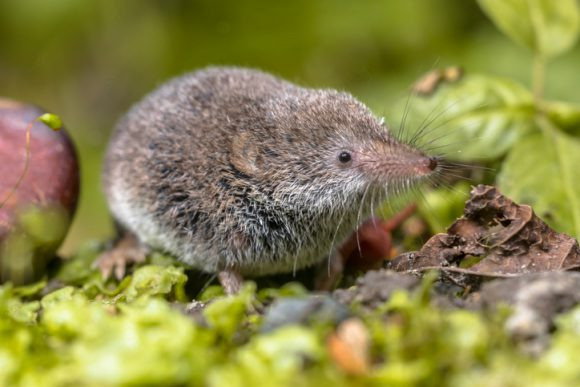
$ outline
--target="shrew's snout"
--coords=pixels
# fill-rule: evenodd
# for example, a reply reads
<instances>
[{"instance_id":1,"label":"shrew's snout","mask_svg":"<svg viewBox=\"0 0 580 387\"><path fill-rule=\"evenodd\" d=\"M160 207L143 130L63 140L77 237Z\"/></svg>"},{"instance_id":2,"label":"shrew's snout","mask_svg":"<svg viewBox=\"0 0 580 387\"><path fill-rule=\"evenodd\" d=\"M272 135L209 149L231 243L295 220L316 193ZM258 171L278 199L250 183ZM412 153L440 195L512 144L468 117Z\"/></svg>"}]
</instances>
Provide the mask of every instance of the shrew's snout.
<instances>
[{"instance_id":1,"label":"shrew's snout","mask_svg":"<svg viewBox=\"0 0 580 387\"><path fill-rule=\"evenodd\" d=\"M438 157L434 156L424 156L414 162L415 166L415 173L420 176L423 175L427 175L436 170L442 160Z\"/></svg>"},{"instance_id":2,"label":"shrew's snout","mask_svg":"<svg viewBox=\"0 0 580 387\"><path fill-rule=\"evenodd\" d=\"M387 146L380 144L376 144L365 152L361 152L358 159L360 170L376 179L378 183L382 183L391 179L412 179L426 177L437 171L441 166L442 158L438 156L426 155L420 151L404 144L391 144Z\"/></svg>"},{"instance_id":3,"label":"shrew's snout","mask_svg":"<svg viewBox=\"0 0 580 387\"><path fill-rule=\"evenodd\" d=\"M440 161L438 157L426 157L424 161L423 160L424 167L431 171L434 171L437 167L439 165L439 161Z\"/></svg>"}]
</instances>

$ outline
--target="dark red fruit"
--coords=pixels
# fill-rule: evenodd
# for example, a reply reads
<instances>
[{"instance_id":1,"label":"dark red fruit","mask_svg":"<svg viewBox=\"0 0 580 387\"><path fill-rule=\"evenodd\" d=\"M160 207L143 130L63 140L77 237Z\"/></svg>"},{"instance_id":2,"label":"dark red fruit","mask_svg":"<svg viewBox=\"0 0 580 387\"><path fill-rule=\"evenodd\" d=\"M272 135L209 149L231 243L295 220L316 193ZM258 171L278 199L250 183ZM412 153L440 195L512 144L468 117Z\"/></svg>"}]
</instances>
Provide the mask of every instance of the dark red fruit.
<instances>
[{"instance_id":1,"label":"dark red fruit","mask_svg":"<svg viewBox=\"0 0 580 387\"><path fill-rule=\"evenodd\" d=\"M36 278L43 272L46 262L53 257L56 250L64 238L75 210L79 191L79 175L77 157L74 147L64 129L54 130L36 119L46 112L36 107L0 98L0 278L2 282L8 280L18 283L24 283Z\"/></svg>"}]
</instances>

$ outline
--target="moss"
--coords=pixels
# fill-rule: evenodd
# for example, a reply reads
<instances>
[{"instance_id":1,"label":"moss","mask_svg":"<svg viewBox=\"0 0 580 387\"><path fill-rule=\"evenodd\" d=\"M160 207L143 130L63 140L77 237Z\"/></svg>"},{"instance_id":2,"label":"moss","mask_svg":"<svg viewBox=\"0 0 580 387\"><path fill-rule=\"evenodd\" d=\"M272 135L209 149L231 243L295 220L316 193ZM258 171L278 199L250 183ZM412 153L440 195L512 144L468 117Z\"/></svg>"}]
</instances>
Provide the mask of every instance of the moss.
<instances>
[{"instance_id":1,"label":"moss","mask_svg":"<svg viewBox=\"0 0 580 387\"><path fill-rule=\"evenodd\" d=\"M260 331L266 305L279 298L304 296L308 293L298 284L289 284L278 289L258 289L250 281L236 297L226 297L210 286L200 298L206 306L195 316L185 302L183 267L144 264L123 282L103 281L89 266L82 270L80 262L90 265L90 259L67 262L55 278L68 278L70 285L51 291L46 281L26 287L16 287L6 284L0 287L0 385L31 386L195 385L223 386L358 385L483 385L573 385L580 379L575 361L580 343L580 307L560 317L553 338L553 345L536 360L518 351L503 331L504 312L488 315L476 311L440 309L429 302L428 293L432 278L414 293L397 291L381 307L371 310L351 306L351 314L362 322L370 340L368 352L369 365L363 373L353 375L341 367L329 345L334 326L320 324L287 325L268 332ZM88 287L75 277L69 264L92 285Z\"/></svg>"}]
</instances>

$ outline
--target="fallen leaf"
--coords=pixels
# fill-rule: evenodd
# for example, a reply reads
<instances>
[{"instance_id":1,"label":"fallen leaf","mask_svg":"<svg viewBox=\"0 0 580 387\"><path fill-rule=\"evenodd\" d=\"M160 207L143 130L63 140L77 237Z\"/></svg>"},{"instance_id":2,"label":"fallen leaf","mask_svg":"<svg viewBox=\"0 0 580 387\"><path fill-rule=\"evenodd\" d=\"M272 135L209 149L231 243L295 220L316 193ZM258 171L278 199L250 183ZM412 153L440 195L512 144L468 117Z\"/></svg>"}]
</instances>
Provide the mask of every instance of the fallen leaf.
<instances>
[{"instance_id":1,"label":"fallen leaf","mask_svg":"<svg viewBox=\"0 0 580 387\"><path fill-rule=\"evenodd\" d=\"M467 201L463 216L449 227L446 234L437 234L426 243L420 251L401 255L387 264L389 268L398 271L440 269L456 283L474 285L474 279L485 277L508 277L529 273L560 270L580 269L580 249L577 241L568 235L556 232L535 215L531 207L526 205L518 205L500 193L495 187L480 185L471 190L471 198ZM466 268L466 262L474 259L478 262Z\"/></svg>"}]
</instances>

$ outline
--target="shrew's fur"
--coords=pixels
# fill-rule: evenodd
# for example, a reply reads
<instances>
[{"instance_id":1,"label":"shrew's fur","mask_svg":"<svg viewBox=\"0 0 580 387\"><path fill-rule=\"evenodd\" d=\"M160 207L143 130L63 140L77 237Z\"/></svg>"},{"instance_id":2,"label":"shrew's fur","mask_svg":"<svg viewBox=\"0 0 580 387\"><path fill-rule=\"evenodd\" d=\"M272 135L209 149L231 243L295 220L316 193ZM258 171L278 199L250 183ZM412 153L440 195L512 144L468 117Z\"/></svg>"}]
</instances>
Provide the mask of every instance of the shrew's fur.
<instances>
[{"instance_id":1,"label":"shrew's fur","mask_svg":"<svg viewBox=\"0 0 580 387\"><path fill-rule=\"evenodd\" d=\"M392 189L433 173L436 163L419 151L397 141L367 107L347 93L303 88L260 71L237 68L209 68L171 80L137 103L117 125L106 156L104 172L104 186L110 208L116 220L144 244L170 253L196 268L210 272L233 269L250 276L292 271L319 262L369 214L371 204L383 199ZM342 152L347 152L352 160L339 159Z\"/></svg>"}]
</instances>

